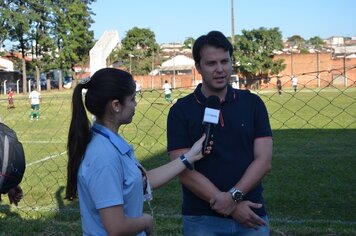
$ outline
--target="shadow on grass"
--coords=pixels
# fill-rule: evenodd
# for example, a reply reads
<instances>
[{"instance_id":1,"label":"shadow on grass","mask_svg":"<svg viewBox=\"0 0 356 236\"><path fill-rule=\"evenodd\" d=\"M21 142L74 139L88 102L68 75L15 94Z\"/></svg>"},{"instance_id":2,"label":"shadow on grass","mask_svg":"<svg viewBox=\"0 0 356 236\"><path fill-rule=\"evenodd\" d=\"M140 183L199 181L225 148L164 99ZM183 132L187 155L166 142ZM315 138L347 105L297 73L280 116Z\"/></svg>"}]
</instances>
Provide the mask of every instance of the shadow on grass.
<instances>
[{"instance_id":1,"label":"shadow on grass","mask_svg":"<svg viewBox=\"0 0 356 236\"><path fill-rule=\"evenodd\" d=\"M54 194L57 202L57 209L53 209L48 211L37 211L34 206L32 210L26 210L8 205L1 205L0 210L1 227L0 235L73 235L82 235L79 208L78 202L76 201L70 202L63 199L65 186L60 186Z\"/></svg>"}]
</instances>

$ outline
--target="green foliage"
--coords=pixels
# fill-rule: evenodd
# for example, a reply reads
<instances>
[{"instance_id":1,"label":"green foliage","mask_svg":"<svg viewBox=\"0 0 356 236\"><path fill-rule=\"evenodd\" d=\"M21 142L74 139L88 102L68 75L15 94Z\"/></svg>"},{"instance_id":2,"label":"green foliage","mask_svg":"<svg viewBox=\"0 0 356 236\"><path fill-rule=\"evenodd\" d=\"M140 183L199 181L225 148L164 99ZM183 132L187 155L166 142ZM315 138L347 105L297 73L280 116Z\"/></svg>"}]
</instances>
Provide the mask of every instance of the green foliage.
<instances>
[{"instance_id":1,"label":"green foliage","mask_svg":"<svg viewBox=\"0 0 356 236\"><path fill-rule=\"evenodd\" d=\"M287 41L291 46L295 47L300 48L305 45L305 39L298 35L294 35L290 37L287 40Z\"/></svg>"},{"instance_id":2,"label":"green foliage","mask_svg":"<svg viewBox=\"0 0 356 236\"><path fill-rule=\"evenodd\" d=\"M58 58L55 59L56 68L65 69L71 69L75 64L79 63L88 58L89 50L92 48L94 35L89 29L93 21L91 18L91 12L87 5L94 1L84 1L76 0L72 2L61 0L56 0L52 6L55 13L54 22L54 33L58 51Z\"/></svg>"},{"instance_id":3,"label":"green foliage","mask_svg":"<svg viewBox=\"0 0 356 236\"><path fill-rule=\"evenodd\" d=\"M26 73L26 64L25 59L26 52L31 46L31 23L35 20L33 8L31 8L32 0L16 0L12 1L9 1L7 5L8 9L2 11L7 13L3 16L8 17L6 27L8 31L8 36L12 42L18 42L17 49L20 50L22 57L22 63L21 68L22 74L23 92L27 92ZM5 5L1 6L5 8Z\"/></svg>"},{"instance_id":4,"label":"green foliage","mask_svg":"<svg viewBox=\"0 0 356 236\"><path fill-rule=\"evenodd\" d=\"M245 78L255 79L256 78L260 78L269 74L277 74L284 69L285 66L281 60L273 61L273 54L275 50L281 50L283 47L282 37L281 33L278 28L266 29L262 27L251 31L243 30L241 35L237 37L237 41L235 47L234 56L237 66L237 71L241 73Z\"/></svg>"},{"instance_id":5,"label":"green foliage","mask_svg":"<svg viewBox=\"0 0 356 236\"><path fill-rule=\"evenodd\" d=\"M155 34L150 29L134 27L128 31L125 36L122 40L122 47L114 50L109 57L112 62L120 62L127 68L131 68L131 72L138 75L147 74L152 70L152 64L154 59L157 55L159 51L159 46L156 42L155 38Z\"/></svg>"},{"instance_id":6,"label":"green foliage","mask_svg":"<svg viewBox=\"0 0 356 236\"><path fill-rule=\"evenodd\" d=\"M188 37L183 43L183 47L186 49L192 49L195 42L195 39L192 37Z\"/></svg>"},{"instance_id":7,"label":"green foliage","mask_svg":"<svg viewBox=\"0 0 356 236\"><path fill-rule=\"evenodd\" d=\"M36 66L42 71L48 71L55 68L70 70L77 64L88 60L89 51L93 45L94 34L89 29L93 22L91 15L93 14L88 6L96 0L75 0L71 1L61 0L17 0L11 1L5 0L0 3L0 42L6 39L8 39L17 45L23 56L31 50L34 59L31 65L16 67L16 69L22 69L25 82L26 67L33 68ZM26 91L26 83L23 87ZM33 70L29 72L33 75Z\"/></svg>"},{"instance_id":8,"label":"green foliage","mask_svg":"<svg viewBox=\"0 0 356 236\"><path fill-rule=\"evenodd\" d=\"M314 48L319 50L323 48L321 47L326 44L325 43L323 39L322 39L318 36L313 36L315 37L311 37L308 41L310 44L314 46Z\"/></svg>"},{"instance_id":9,"label":"green foliage","mask_svg":"<svg viewBox=\"0 0 356 236\"><path fill-rule=\"evenodd\" d=\"M9 21L10 17L9 2L8 0L2 0L4 1L0 1L0 44L2 44L4 40L8 38Z\"/></svg>"}]
</instances>

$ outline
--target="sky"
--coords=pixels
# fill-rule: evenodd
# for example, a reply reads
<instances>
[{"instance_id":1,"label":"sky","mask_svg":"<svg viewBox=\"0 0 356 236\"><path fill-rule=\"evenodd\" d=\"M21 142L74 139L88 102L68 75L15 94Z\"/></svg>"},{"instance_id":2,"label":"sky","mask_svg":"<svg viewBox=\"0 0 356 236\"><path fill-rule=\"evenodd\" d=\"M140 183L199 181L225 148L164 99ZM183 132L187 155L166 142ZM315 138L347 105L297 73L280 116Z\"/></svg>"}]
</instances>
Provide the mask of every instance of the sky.
<instances>
[{"instance_id":1,"label":"sky","mask_svg":"<svg viewBox=\"0 0 356 236\"><path fill-rule=\"evenodd\" d=\"M143 28L148 28L155 33L157 43L183 43L186 38L191 37L196 38L213 30L218 30L231 37L232 31L231 0L98 0L90 6L95 15L91 17L95 21L90 29L94 31L94 38L98 39L107 30L117 30L121 41L125 36L126 32L134 27ZM356 36L356 0L238 0L234 0L234 34L241 34L241 30L253 30L261 27L270 28L278 27L282 34L283 38L299 35L305 39L318 36L324 39L334 36L342 36L349 37Z\"/></svg>"}]
</instances>

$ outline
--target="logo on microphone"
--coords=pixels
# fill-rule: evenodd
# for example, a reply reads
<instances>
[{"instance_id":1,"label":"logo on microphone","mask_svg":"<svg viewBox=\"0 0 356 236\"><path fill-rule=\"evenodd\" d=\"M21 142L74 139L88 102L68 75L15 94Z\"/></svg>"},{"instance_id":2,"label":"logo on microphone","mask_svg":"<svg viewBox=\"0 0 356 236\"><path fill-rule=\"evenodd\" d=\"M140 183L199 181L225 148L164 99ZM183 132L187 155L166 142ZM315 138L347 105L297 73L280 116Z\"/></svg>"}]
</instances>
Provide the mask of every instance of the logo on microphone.
<instances>
[{"instance_id":1,"label":"logo on microphone","mask_svg":"<svg viewBox=\"0 0 356 236\"><path fill-rule=\"evenodd\" d=\"M207 107L206 106L204 116L203 123L207 123L218 124L219 118L219 116L220 110L214 109Z\"/></svg>"}]
</instances>

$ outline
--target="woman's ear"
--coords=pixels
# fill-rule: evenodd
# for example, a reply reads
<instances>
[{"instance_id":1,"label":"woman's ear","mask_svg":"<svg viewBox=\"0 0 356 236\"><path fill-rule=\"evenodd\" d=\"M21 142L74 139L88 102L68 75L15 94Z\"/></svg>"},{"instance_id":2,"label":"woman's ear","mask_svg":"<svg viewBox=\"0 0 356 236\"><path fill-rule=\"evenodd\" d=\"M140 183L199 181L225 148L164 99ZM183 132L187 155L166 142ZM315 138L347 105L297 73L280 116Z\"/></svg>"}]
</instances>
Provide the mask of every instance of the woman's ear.
<instances>
[{"instance_id":1,"label":"woman's ear","mask_svg":"<svg viewBox=\"0 0 356 236\"><path fill-rule=\"evenodd\" d=\"M116 112L120 112L120 111L122 107L122 106L118 99L114 99L116 100L112 100L111 105L111 109L112 107L113 112L118 113Z\"/></svg>"}]
</instances>

